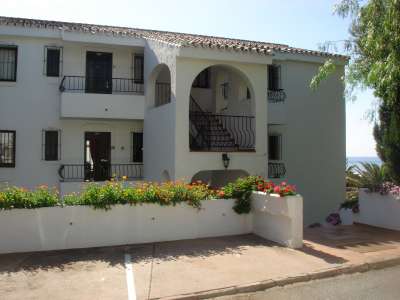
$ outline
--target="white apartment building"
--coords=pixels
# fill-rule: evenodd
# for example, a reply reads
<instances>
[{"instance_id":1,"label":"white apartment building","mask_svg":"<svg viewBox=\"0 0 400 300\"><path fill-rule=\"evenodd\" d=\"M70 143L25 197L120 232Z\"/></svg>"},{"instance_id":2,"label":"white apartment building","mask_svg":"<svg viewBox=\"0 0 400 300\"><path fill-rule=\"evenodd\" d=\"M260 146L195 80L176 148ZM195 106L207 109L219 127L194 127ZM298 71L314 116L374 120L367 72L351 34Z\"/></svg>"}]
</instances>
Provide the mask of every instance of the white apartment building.
<instances>
[{"instance_id":1,"label":"white apartment building","mask_svg":"<svg viewBox=\"0 0 400 300\"><path fill-rule=\"evenodd\" d=\"M347 59L343 56L296 48L286 45L161 31L5 17L0 17L0 182L31 188L41 184L58 187L62 193L79 190L87 181L106 181L112 176L127 176L129 180L204 180L216 187L240 175L253 174L294 184L304 197L305 223L319 221L338 206L344 198L345 180L345 104L341 79ZM309 83L319 67L328 58L333 58L338 71L315 92L310 90Z\"/></svg>"}]
</instances>

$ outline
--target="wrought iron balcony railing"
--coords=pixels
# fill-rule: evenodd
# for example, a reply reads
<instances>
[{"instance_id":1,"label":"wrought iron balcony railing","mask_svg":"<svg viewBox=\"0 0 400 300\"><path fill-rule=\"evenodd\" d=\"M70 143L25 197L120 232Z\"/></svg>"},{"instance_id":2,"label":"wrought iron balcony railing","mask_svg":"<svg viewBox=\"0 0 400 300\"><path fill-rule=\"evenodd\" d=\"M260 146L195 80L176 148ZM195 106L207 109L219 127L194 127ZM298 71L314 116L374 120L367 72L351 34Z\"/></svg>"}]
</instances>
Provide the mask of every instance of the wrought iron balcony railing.
<instances>
[{"instance_id":1,"label":"wrought iron balcony railing","mask_svg":"<svg viewBox=\"0 0 400 300\"><path fill-rule=\"evenodd\" d=\"M277 90L268 90L267 94L268 100L268 101L272 103L276 103L285 101L286 97L286 94L283 89L279 89Z\"/></svg>"},{"instance_id":2,"label":"wrought iron balcony railing","mask_svg":"<svg viewBox=\"0 0 400 300\"><path fill-rule=\"evenodd\" d=\"M190 149L196 151L254 151L255 147L255 118L252 116L240 116L220 114L214 114L209 112L205 112L198 104L193 97L191 97L189 118L190 120Z\"/></svg>"},{"instance_id":3,"label":"wrought iron balcony railing","mask_svg":"<svg viewBox=\"0 0 400 300\"><path fill-rule=\"evenodd\" d=\"M271 178L282 178L284 177L286 173L286 169L284 163L280 162L269 162L268 165L268 177Z\"/></svg>"},{"instance_id":4,"label":"wrought iron balcony railing","mask_svg":"<svg viewBox=\"0 0 400 300\"><path fill-rule=\"evenodd\" d=\"M68 91L74 92L97 93L111 94L114 93L131 93L144 94L144 84L134 79L126 78L96 78L81 76L64 76L60 84L59 89L61 92Z\"/></svg>"},{"instance_id":5,"label":"wrought iron balcony railing","mask_svg":"<svg viewBox=\"0 0 400 300\"><path fill-rule=\"evenodd\" d=\"M108 180L114 177L120 179L125 176L128 180L143 179L143 163L130 163L128 164L110 164L106 166L86 164L62 164L59 169L58 172L61 181L100 181L99 178L102 178L102 180Z\"/></svg>"}]
</instances>

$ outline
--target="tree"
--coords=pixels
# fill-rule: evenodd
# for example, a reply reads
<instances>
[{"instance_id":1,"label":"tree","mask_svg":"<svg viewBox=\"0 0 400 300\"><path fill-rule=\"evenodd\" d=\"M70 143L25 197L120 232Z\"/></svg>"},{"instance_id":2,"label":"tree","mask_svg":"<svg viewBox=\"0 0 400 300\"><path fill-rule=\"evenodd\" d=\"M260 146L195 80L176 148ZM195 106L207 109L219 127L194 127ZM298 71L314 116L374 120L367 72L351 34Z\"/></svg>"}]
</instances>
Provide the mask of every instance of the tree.
<instances>
[{"instance_id":1,"label":"tree","mask_svg":"<svg viewBox=\"0 0 400 300\"><path fill-rule=\"evenodd\" d=\"M335 7L335 11L338 16L351 18L350 35L348 40L343 41L345 51L349 54L350 59L344 80L350 93L357 86L371 88L380 102L379 113L379 120L374 129L374 136L376 140L378 154L387 167L392 177L396 182L400 183L400 0L343 0ZM310 85L312 89L316 89L321 81L325 79L336 70L332 59L326 61L312 81ZM338 42L328 42L322 47L327 50Z\"/></svg>"}]
</instances>

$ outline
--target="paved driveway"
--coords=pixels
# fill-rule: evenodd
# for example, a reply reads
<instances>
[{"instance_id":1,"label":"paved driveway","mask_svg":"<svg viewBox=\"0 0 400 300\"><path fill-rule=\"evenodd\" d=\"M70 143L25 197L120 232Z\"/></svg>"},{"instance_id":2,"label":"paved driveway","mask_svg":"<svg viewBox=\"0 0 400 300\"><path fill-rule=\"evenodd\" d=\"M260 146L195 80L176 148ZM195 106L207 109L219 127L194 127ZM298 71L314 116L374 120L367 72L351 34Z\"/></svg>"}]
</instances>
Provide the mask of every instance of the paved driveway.
<instances>
[{"instance_id":1,"label":"paved driveway","mask_svg":"<svg viewBox=\"0 0 400 300\"><path fill-rule=\"evenodd\" d=\"M251 234L247 235L127 246L97 248L91 249L0 255L0 299L134 299L161 298L254 283L258 281L272 280L298 276L302 274L314 273L337 266L394 255L400 256L400 233L382 231L371 228L352 226L332 229L315 229L306 231L305 245L302 249L294 250L282 247ZM380 240L374 237L379 234Z\"/></svg>"}]
</instances>

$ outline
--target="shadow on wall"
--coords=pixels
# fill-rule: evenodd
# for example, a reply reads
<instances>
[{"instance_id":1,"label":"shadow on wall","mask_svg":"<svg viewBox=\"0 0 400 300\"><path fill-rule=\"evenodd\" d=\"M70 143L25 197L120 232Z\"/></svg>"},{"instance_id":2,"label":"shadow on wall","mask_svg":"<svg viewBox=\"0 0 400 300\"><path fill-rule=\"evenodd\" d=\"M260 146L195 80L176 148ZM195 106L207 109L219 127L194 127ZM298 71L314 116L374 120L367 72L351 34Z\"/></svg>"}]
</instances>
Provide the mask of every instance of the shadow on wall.
<instances>
[{"instance_id":1,"label":"shadow on wall","mask_svg":"<svg viewBox=\"0 0 400 300\"><path fill-rule=\"evenodd\" d=\"M249 176L249 173L243 170L204 170L195 174L192 178L191 183L199 180L207 184L212 188L219 188L226 185L226 184L234 181L240 177L245 177Z\"/></svg>"}]
</instances>

